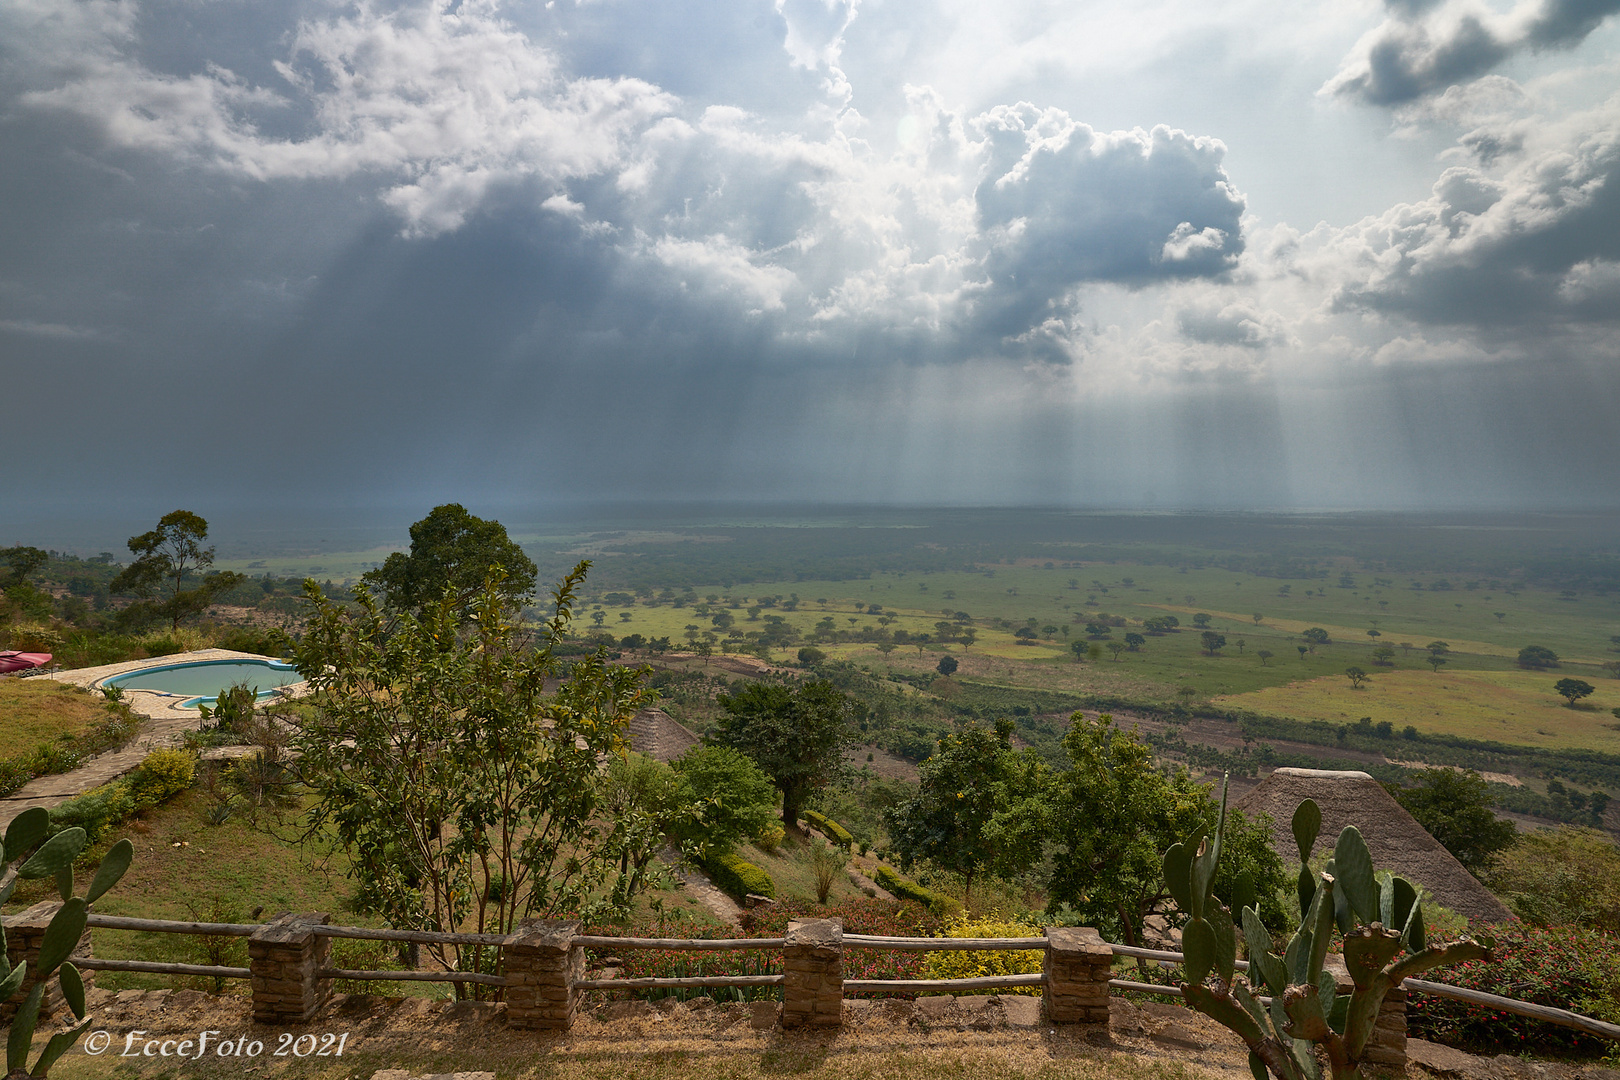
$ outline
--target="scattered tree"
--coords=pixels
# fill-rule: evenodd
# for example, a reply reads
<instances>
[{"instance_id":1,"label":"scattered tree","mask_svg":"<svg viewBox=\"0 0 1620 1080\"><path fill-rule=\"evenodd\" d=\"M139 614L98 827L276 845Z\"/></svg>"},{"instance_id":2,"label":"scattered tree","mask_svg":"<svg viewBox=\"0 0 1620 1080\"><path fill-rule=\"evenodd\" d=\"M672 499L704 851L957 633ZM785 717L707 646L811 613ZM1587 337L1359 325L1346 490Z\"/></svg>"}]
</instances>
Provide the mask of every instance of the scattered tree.
<instances>
[{"instance_id":1,"label":"scattered tree","mask_svg":"<svg viewBox=\"0 0 1620 1080\"><path fill-rule=\"evenodd\" d=\"M1545 647L1537 645L1530 645L1521 649L1518 655L1517 662L1521 668L1537 670L1560 667L1560 662L1556 653Z\"/></svg>"},{"instance_id":2,"label":"scattered tree","mask_svg":"<svg viewBox=\"0 0 1620 1080\"><path fill-rule=\"evenodd\" d=\"M1369 678L1368 673L1356 666L1352 666L1345 669L1345 674L1349 679L1353 690L1358 690L1362 689L1363 685Z\"/></svg>"},{"instance_id":3,"label":"scattered tree","mask_svg":"<svg viewBox=\"0 0 1620 1080\"><path fill-rule=\"evenodd\" d=\"M1255 612L1251 616L1254 623L1257 625L1261 623L1263 618L1263 613Z\"/></svg>"},{"instance_id":4,"label":"scattered tree","mask_svg":"<svg viewBox=\"0 0 1620 1080\"><path fill-rule=\"evenodd\" d=\"M1192 620L1195 626L1201 630L1207 628L1211 622L1212 616L1207 613L1198 613L1192 616Z\"/></svg>"},{"instance_id":5,"label":"scattered tree","mask_svg":"<svg viewBox=\"0 0 1620 1080\"><path fill-rule=\"evenodd\" d=\"M1295 646L1300 656L1302 661L1304 661L1309 647L1303 644Z\"/></svg>"},{"instance_id":6,"label":"scattered tree","mask_svg":"<svg viewBox=\"0 0 1620 1080\"><path fill-rule=\"evenodd\" d=\"M1432 653L1427 657L1427 661L1430 665L1433 671L1437 673L1441 666L1445 665L1448 661L1446 657Z\"/></svg>"},{"instance_id":7,"label":"scattered tree","mask_svg":"<svg viewBox=\"0 0 1620 1080\"><path fill-rule=\"evenodd\" d=\"M1205 653L1210 656L1215 656L1220 649L1225 646L1226 642L1224 635L1214 631L1206 630L1201 633L1201 640Z\"/></svg>"},{"instance_id":8,"label":"scattered tree","mask_svg":"<svg viewBox=\"0 0 1620 1080\"><path fill-rule=\"evenodd\" d=\"M1245 639L1240 637L1236 639L1234 643L1239 650L1241 656L1243 653L1247 643Z\"/></svg>"},{"instance_id":9,"label":"scattered tree","mask_svg":"<svg viewBox=\"0 0 1620 1080\"><path fill-rule=\"evenodd\" d=\"M1304 631L1302 635L1310 651L1314 653L1316 646L1327 644L1331 640L1327 631L1319 627L1313 627Z\"/></svg>"},{"instance_id":10,"label":"scattered tree","mask_svg":"<svg viewBox=\"0 0 1620 1080\"><path fill-rule=\"evenodd\" d=\"M1146 642L1146 638L1141 634L1133 632L1127 632L1124 637L1125 645L1130 651L1137 652ZM1620 668L1620 663L1616 665Z\"/></svg>"},{"instance_id":11,"label":"scattered tree","mask_svg":"<svg viewBox=\"0 0 1620 1080\"><path fill-rule=\"evenodd\" d=\"M209 607L217 596L237 587L246 580L244 575L233 572L204 574L194 588L186 588L187 579L204 571L213 564L214 548L201 546L208 533L208 525L205 519L189 511L177 510L162 517L155 530L128 539L128 548L137 558L109 583L110 592L132 593L144 599L139 611L170 619L172 629L178 629L181 620L201 613ZM155 594L164 598L157 601L147 601Z\"/></svg>"},{"instance_id":12,"label":"scattered tree","mask_svg":"<svg viewBox=\"0 0 1620 1080\"><path fill-rule=\"evenodd\" d=\"M1111 641L1107 643L1106 647L1113 657L1113 660L1117 662L1121 652L1125 651L1126 647L1125 643L1118 641Z\"/></svg>"},{"instance_id":13,"label":"scattered tree","mask_svg":"<svg viewBox=\"0 0 1620 1080\"><path fill-rule=\"evenodd\" d=\"M958 670L959 664L955 657L947 655L941 657L935 669L943 676L949 676L953 674Z\"/></svg>"},{"instance_id":14,"label":"scattered tree","mask_svg":"<svg viewBox=\"0 0 1620 1080\"><path fill-rule=\"evenodd\" d=\"M1559 695L1565 698L1568 707L1573 708L1577 701L1594 693L1596 688L1591 684L1583 680L1571 678L1564 678L1557 681L1554 688Z\"/></svg>"},{"instance_id":15,"label":"scattered tree","mask_svg":"<svg viewBox=\"0 0 1620 1080\"><path fill-rule=\"evenodd\" d=\"M1274 654L1266 649L1257 650L1257 654L1263 666L1269 666L1269 661Z\"/></svg>"}]
</instances>

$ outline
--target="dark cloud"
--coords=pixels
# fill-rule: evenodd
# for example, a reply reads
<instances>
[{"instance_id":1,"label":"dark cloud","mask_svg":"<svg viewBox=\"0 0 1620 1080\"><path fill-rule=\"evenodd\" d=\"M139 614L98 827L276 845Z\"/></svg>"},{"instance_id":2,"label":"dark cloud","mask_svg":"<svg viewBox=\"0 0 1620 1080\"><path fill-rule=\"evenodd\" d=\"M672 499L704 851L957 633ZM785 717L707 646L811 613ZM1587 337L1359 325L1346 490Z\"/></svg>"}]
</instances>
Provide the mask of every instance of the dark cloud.
<instances>
[{"instance_id":1,"label":"dark cloud","mask_svg":"<svg viewBox=\"0 0 1620 1080\"><path fill-rule=\"evenodd\" d=\"M1481 77L1516 53L1574 48L1620 8L1620 0L1532 0L1529 9L1491 27L1482 16L1468 11L1449 18L1437 3L1396 1L1389 4L1394 17L1379 28L1323 89L1327 92L1381 106L1397 106Z\"/></svg>"}]
</instances>

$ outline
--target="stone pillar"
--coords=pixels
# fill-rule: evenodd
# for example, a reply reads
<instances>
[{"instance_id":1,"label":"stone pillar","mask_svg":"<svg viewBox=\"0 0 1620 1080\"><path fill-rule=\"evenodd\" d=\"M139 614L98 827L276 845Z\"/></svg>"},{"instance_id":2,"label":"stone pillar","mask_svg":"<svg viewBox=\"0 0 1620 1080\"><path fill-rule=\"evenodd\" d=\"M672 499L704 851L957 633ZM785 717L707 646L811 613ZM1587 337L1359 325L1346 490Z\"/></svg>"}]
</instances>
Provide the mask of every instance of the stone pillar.
<instances>
[{"instance_id":1,"label":"stone pillar","mask_svg":"<svg viewBox=\"0 0 1620 1080\"><path fill-rule=\"evenodd\" d=\"M805 1026L838 1026L842 1024L843 1000L842 926L840 920L793 920L788 923L783 968L785 978L781 1024L786 1028Z\"/></svg>"},{"instance_id":2,"label":"stone pillar","mask_svg":"<svg viewBox=\"0 0 1620 1080\"><path fill-rule=\"evenodd\" d=\"M259 929L248 940L254 1022L275 1025L304 1022L314 1015L331 995L331 980L317 978L317 971L329 966L330 938L316 936L312 927L328 923L331 917L323 913L284 914Z\"/></svg>"},{"instance_id":3,"label":"stone pillar","mask_svg":"<svg viewBox=\"0 0 1620 1080\"><path fill-rule=\"evenodd\" d=\"M1387 1071L1404 1072L1407 1064L1406 1042L1407 1038L1406 1013L1408 993L1404 988L1396 987L1388 991L1381 1005L1373 1030L1363 1051L1363 1062ZM1355 989L1341 956L1331 955L1326 958L1324 969L1334 974L1337 994L1349 994Z\"/></svg>"},{"instance_id":4,"label":"stone pillar","mask_svg":"<svg viewBox=\"0 0 1620 1080\"><path fill-rule=\"evenodd\" d=\"M505 940L503 956L503 968L507 982L504 996L507 1006L506 1020L510 1027L523 1029L569 1030L575 1021L582 995L576 984L584 978L585 966L584 949L572 943L582 925L578 920L526 922Z\"/></svg>"},{"instance_id":5,"label":"stone pillar","mask_svg":"<svg viewBox=\"0 0 1620 1080\"><path fill-rule=\"evenodd\" d=\"M1094 928L1049 927L1045 931L1047 946L1045 961L1044 1014L1050 1023L1108 1024L1110 987L1113 951Z\"/></svg>"},{"instance_id":6,"label":"stone pillar","mask_svg":"<svg viewBox=\"0 0 1620 1080\"><path fill-rule=\"evenodd\" d=\"M42 901L25 910L4 918L8 962L14 967L25 963L29 969L19 992L0 1006L0 1020L10 1021L39 980L37 961L46 930L62 905L59 901ZM61 992L59 980L53 976L49 981L41 1001L39 1020L44 1021L69 1011ZM88 958L91 954L91 931L87 927L69 959ZM93 984L94 972L81 969L81 975L88 990Z\"/></svg>"}]
</instances>

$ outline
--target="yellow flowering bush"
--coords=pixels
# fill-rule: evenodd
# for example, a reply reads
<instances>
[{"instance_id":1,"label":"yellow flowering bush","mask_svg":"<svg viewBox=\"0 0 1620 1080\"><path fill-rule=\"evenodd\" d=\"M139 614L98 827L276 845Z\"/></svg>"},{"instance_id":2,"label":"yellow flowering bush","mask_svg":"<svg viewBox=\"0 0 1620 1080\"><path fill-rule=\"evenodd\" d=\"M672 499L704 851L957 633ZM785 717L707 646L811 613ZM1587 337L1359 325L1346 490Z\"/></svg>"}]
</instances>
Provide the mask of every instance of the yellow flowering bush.
<instances>
[{"instance_id":1,"label":"yellow flowering bush","mask_svg":"<svg viewBox=\"0 0 1620 1080\"><path fill-rule=\"evenodd\" d=\"M1043 969L1044 947L1026 951L945 951L927 953L924 978L933 979L975 978L1019 974L1039 974ZM941 932L941 936L960 938L1043 938L1043 928L1018 919L990 916L974 919L960 916L948 922ZM1005 989L970 990L965 993L1041 995L1041 986Z\"/></svg>"}]
</instances>

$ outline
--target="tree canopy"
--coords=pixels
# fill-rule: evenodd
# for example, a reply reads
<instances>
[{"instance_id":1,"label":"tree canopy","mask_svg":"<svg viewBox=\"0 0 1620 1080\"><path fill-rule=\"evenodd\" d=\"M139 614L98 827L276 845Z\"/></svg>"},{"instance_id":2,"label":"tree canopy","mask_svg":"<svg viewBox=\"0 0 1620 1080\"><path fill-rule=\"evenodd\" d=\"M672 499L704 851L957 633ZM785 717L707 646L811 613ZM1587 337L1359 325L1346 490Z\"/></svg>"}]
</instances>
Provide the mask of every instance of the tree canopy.
<instances>
[{"instance_id":1,"label":"tree canopy","mask_svg":"<svg viewBox=\"0 0 1620 1080\"><path fill-rule=\"evenodd\" d=\"M482 590L493 566L503 572L497 588L511 604L524 604L533 599L538 571L532 560L508 536L505 527L496 521L477 518L459 504L444 504L410 527L410 554L396 552L362 578L387 608L395 612L417 612L449 595L452 604L461 607Z\"/></svg>"},{"instance_id":2,"label":"tree canopy","mask_svg":"<svg viewBox=\"0 0 1620 1080\"><path fill-rule=\"evenodd\" d=\"M146 615L168 618L176 630L182 620L207 610L217 596L237 587L247 579L240 572L204 573L214 562L214 548L201 546L209 533L206 519L187 510L177 510L162 517L155 529L128 539L127 546L137 558L109 583L110 592L133 594L143 599L141 604L132 606L126 618L138 619ZM186 588L187 580L201 575L201 580L191 588Z\"/></svg>"},{"instance_id":3,"label":"tree canopy","mask_svg":"<svg viewBox=\"0 0 1620 1080\"><path fill-rule=\"evenodd\" d=\"M1498 819L1491 809L1494 803L1487 782L1475 771L1438 768L1422 770L1414 774L1416 787L1389 786L1391 793L1410 814L1466 868L1477 876L1483 875L1499 852L1513 844L1517 832L1512 822Z\"/></svg>"},{"instance_id":4,"label":"tree canopy","mask_svg":"<svg viewBox=\"0 0 1620 1080\"><path fill-rule=\"evenodd\" d=\"M885 827L905 863L924 858L964 877L969 897L975 877L982 872L1008 878L1016 877L1040 860L1048 810L1045 801L1049 773L1035 750L1014 751L1011 746L1014 722L1002 718L992 731L974 724L939 740L936 752L921 764L918 795L884 813Z\"/></svg>"},{"instance_id":5,"label":"tree canopy","mask_svg":"<svg viewBox=\"0 0 1620 1080\"><path fill-rule=\"evenodd\" d=\"M1555 683L1555 691L1561 696L1565 698L1569 706L1573 707L1578 700L1594 693L1597 687L1583 680L1571 678L1562 678Z\"/></svg>"},{"instance_id":6,"label":"tree canopy","mask_svg":"<svg viewBox=\"0 0 1620 1080\"><path fill-rule=\"evenodd\" d=\"M855 743L854 724L859 706L827 681L815 681L792 689L778 684L756 683L716 699L725 712L705 736L706 743L733 747L753 760L782 793L781 819L788 830L798 832L797 819L810 794L836 779L843 770L842 751Z\"/></svg>"}]
</instances>

